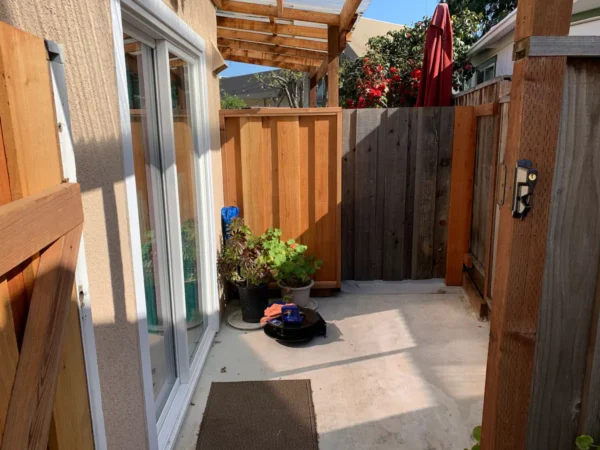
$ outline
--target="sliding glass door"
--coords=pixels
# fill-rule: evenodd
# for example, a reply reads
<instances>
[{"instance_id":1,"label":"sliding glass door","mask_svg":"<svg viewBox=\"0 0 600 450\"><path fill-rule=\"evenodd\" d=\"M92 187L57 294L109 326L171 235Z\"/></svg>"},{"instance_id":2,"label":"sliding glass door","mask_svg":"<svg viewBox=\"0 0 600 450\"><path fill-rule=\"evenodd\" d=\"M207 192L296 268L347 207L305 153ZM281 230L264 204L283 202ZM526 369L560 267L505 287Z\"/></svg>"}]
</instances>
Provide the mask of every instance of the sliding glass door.
<instances>
[{"instance_id":1,"label":"sliding glass door","mask_svg":"<svg viewBox=\"0 0 600 450\"><path fill-rule=\"evenodd\" d=\"M190 368L203 337L206 325L202 294L202 272L199 261L201 220L199 202L198 131L195 127L198 122L195 111L193 85L198 79L196 60L165 40L154 39L137 29L125 24L123 40L129 100L130 118L142 259L149 348L156 419L160 430L180 388L190 382Z\"/></svg>"}]
</instances>

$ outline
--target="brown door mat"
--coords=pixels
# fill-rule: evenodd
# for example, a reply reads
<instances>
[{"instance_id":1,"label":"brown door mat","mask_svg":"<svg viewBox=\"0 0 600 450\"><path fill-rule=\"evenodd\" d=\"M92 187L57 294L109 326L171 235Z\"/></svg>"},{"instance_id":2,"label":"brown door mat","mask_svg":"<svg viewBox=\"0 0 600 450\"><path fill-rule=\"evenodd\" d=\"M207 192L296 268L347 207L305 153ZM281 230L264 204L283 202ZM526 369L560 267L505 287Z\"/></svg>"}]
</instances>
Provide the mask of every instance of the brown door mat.
<instances>
[{"instance_id":1,"label":"brown door mat","mask_svg":"<svg viewBox=\"0 0 600 450\"><path fill-rule=\"evenodd\" d=\"M197 450L279 450L283 449L304 450L318 450L318 436L310 380L281 380L279 381L259 381L212 383L197 442Z\"/></svg>"}]
</instances>

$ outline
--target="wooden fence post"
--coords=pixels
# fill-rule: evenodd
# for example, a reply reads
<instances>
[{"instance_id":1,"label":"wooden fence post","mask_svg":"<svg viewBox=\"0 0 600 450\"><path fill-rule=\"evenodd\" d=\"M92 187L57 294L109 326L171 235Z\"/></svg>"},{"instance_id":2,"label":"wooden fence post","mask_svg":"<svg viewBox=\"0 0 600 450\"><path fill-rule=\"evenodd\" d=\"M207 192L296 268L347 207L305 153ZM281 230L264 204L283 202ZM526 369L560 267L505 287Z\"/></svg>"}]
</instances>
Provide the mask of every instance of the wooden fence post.
<instances>
[{"instance_id":1,"label":"wooden fence post","mask_svg":"<svg viewBox=\"0 0 600 450\"><path fill-rule=\"evenodd\" d=\"M339 107L339 55L340 51L339 44L339 26L328 26L328 72L327 70L328 78L328 107Z\"/></svg>"},{"instance_id":2,"label":"wooden fence post","mask_svg":"<svg viewBox=\"0 0 600 450\"><path fill-rule=\"evenodd\" d=\"M475 160L475 154L477 134L477 120L473 106L456 106L455 111L455 116L450 194L450 202L448 222L448 239L445 282L447 286L461 286L463 281L462 274L464 257L469 251Z\"/></svg>"},{"instance_id":3,"label":"wooden fence post","mask_svg":"<svg viewBox=\"0 0 600 450\"><path fill-rule=\"evenodd\" d=\"M566 57L533 57L515 61L509 118L509 132L505 160L508 171L507 201L500 211L497 259L493 292L494 306L492 317L484 404L482 450L521 450L526 448L535 344L545 262L550 198L555 162L562 98L561 94L566 63ZM572 0L520 0L518 9L515 42L533 35L565 35L569 32L572 4ZM511 210L515 164L521 159L529 159L539 172L533 209L522 222L512 218ZM527 448L535 449L543 447L530 443Z\"/></svg>"}]
</instances>

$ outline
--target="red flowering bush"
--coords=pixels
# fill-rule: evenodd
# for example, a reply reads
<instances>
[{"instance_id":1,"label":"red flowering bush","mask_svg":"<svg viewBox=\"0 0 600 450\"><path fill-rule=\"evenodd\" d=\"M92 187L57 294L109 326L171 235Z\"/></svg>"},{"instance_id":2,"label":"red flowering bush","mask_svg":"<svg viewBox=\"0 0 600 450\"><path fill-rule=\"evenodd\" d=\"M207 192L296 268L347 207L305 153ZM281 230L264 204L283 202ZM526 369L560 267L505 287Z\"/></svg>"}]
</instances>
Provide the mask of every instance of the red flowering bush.
<instances>
[{"instance_id":1,"label":"red flowering bush","mask_svg":"<svg viewBox=\"0 0 600 450\"><path fill-rule=\"evenodd\" d=\"M399 31L390 32L386 35L372 38L368 42L368 51L366 55L353 61L344 60L340 69L340 101L343 108L372 108L414 106L418 95L426 34L431 19L427 18ZM466 55L467 49L476 42L481 16L464 9L458 14L452 16L455 58L453 70L453 82L456 90L470 77L474 70Z\"/></svg>"}]
</instances>

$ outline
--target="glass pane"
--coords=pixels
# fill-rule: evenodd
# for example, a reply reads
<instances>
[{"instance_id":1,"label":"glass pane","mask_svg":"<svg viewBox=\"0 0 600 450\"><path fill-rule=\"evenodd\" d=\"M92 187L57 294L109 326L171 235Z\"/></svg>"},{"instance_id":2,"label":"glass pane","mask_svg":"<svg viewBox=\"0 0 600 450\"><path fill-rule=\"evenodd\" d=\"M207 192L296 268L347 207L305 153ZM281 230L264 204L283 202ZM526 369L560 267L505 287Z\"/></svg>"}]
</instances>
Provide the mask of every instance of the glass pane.
<instances>
[{"instance_id":1,"label":"glass pane","mask_svg":"<svg viewBox=\"0 0 600 450\"><path fill-rule=\"evenodd\" d=\"M195 150L193 137L190 83L190 64L173 54L169 53L171 88L171 94L173 109L175 152L180 213L185 292L186 315L188 339L188 353L191 362L202 336L204 328L203 311L201 299L200 279L198 257L198 214L197 210Z\"/></svg>"},{"instance_id":2,"label":"glass pane","mask_svg":"<svg viewBox=\"0 0 600 450\"><path fill-rule=\"evenodd\" d=\"M168 279L169 273L166 255L166 230L160 157L157 130L156 100L154 96L153 57L153 49L124 34L124 41L130 109L130 115L136 185L143 264L145 293L154 396L156 405L156 414L158 418L174 385L177 376L172 318L171 296Z\"/></svg>"}]
</instances>

